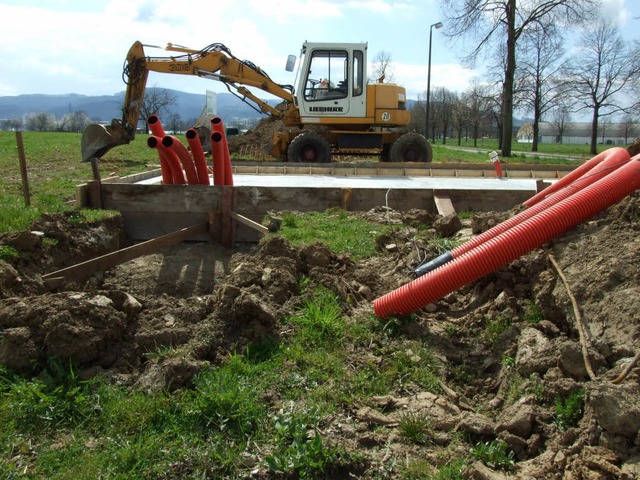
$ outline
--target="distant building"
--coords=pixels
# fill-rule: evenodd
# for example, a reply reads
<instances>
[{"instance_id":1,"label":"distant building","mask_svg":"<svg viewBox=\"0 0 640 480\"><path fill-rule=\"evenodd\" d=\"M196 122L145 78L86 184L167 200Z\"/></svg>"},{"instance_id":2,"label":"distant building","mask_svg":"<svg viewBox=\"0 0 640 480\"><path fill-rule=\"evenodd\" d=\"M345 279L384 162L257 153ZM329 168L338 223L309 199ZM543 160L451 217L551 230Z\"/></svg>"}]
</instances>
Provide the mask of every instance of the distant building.
<instances>
[{"instance_id":1,"label":"distant building","mask_svg":"<svg viewBox=\"0 0 640 480\"><path fill-rule=\"evenodd\" d=\"M562 136L558 124L547 122L541 122L539 125L538 143L543 143L550 144L555 143L578 144L590 144L591 140L591 122L570 122L566 124L562 130ZM640 124L606 123L601 123L598 127L598 132L597 143L609 145L629 145L640 133ZM533 139L533 128L531 123L525 123L520 128L517 135L517 141L520 143L532 143Z\"/></svg>"}]
</instances>

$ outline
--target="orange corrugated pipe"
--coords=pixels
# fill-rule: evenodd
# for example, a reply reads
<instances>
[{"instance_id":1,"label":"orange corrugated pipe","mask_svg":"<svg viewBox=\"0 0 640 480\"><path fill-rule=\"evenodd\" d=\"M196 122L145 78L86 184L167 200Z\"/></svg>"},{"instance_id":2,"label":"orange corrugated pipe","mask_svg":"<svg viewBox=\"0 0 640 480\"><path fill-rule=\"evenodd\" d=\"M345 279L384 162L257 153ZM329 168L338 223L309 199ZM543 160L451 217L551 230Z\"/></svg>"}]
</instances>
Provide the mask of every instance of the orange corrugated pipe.
<instances>
[{"instance_id":1,"label":"orange corrugated pipe","mask_svg":"<svg viewBox=\"0 0 640 480\"><path fill-rule=\"evenodd\" d=\"M163 183L168 184L185 184L185 178L178 157L174 152L163 145L160 137L154 136L153 135L147 138L147 144L150 148L154 148L158 150L162 173ZM163 169L163 164L167 166Z\"/></svg>"},{"instance_id":2,"label":"orange corrugated pipe","mask_svg":"<svg viewBox=\"0 0 640 480\"><path fill-rule=\"evenodd\" d=\"M493 271L551 240L557 236L621 200L628 195L640 188L640 155L637 155L621 167L597 181L499 235L492 238L454 260L375 300L373 304L375 314L382 318L394 315L407 315L443 297L449 293Z\"/></svg>"},{"instance_id":3,"label":"orange corrugated pipe","mask_svg":"<svg viewBox=\"0 0 640 480\"><path fill-rule=\"evenodd\" d=\"M153 135L162 139L166 134L161 123L160 118L155 114L151 114L147 120L147 124Z\"/></svg>"},{"instance_id":4,"label":"orange corrugated pipe","mask_svg":"<svg viewBox=\"0 0 640 480\"><path fill-rule=\"evenodd\" d=\"M210 185L209 176L204 152L196 128L191 128L187 130L185 135L191 151L196 169L199 183L205 185Z\"/></svg>"},{"instance_id":5,"label":"orange corrugated pipe","mask_svg":"<svg viewBox=\"0 0 640 480\"><path fill-rule=\"evenodd\" d=\"M233 185L233 179L232 168L230 159L230 155L227 142L226 133L223 122L221 118L216 116L211 119L212 132L219 132L222 137L221 141L223 145L224 161L224 185Z\"/></svg>"},{"instance_id":6,"label":"orange corrugated pipe","mask_svg":"<svg viewBox=\"0 0 640 480\"><path fill-rule=\"evenodd\" d=\"M521 222L532 217L540 212L600 179L629 161L630 156L626 148L614 147L604 152L602 161L582 176L562 189L551 194L531 207L476 236L447 252L416 268L415 275L421 276L475 248L495 236L506 231Z\"/></svg>"},{"instance_id":7,"label":"orange corrugated pipe","mask_svg":"<svg viewBox=\"0 0 640 480\"><path fill-rule=\"evenodd\" d=\"M194 162L189 152L179 139L171 135L165 135L162 139L162 144L176 154L180 161L185 172L188 184L194 185L199 183L197 172L195 168Z\"/></svg>"},{"instance_id":8,"label":"orange corrugated pipe","mask_svg":"<svg viewBox=\"0 0 640 480\"><path fill-rule=\"evenodd\" d=\"M211 134L212 148L213 170L213 181L214 185L225 185L225 156L224 151L225 147L223 141L223 136L220 131L215 131Z\"/></svg>"},{"instance_id":9,"label":"orange corrugated pipe","mask_svg":"<svg viewBox=\"0 0 640 480\"><path fill-rule=\"evenodd\" d=\"M568 185L585 174L599 163L606 158L608 150L607 150L595 156L549 186L536 194L524 202L523 205L530 207L544 198L549 195Z\"/></svg>"}]
</instances>

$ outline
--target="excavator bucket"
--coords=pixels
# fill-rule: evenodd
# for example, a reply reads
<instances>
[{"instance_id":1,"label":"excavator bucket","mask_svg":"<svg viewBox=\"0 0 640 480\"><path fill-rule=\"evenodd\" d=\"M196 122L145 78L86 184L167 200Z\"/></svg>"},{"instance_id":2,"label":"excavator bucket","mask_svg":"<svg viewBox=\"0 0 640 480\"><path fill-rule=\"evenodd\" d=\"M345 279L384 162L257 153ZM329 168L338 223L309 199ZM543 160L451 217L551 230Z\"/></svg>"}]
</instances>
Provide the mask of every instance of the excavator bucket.
<instances>
[{"instance_id":1,"label":"excavator bucket","mask_svg":"<svg viewBox=\"0 0 640 480\"><path fill-rule=\"evenodd\" d=\"M84 129L81 142L82 161L88 161L92 158L100 158L112 148L119 145L128 144L131 139L125 128L120 124L114 124L107 126L96 124L91 124Z\"/></svg>"}]
</instances>

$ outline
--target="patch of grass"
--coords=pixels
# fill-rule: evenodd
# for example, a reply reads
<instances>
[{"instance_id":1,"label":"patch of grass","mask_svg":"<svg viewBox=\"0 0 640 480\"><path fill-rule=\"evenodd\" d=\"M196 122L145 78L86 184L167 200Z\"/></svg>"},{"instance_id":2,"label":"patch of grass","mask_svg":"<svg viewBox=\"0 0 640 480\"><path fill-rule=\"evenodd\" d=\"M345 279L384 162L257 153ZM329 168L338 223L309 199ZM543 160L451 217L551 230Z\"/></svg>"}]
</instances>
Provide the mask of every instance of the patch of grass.
<instances>
[{"instance_id":1,"label":"patch of grass","mask_svg":"<svg viewBox=\"0 0 640 480\"><path fill-rule=\"evenodd\" d=\"M554 424L563 430L577 425L583 415L584 409L585 391L581 389L564 398L558 397L555 401L555 407Z\"/></svg>"},{"instance_id":2,"label":"patch of grass","mask_svg":"<svg viewBox=\"0 0 640 480\"><path fill-rule=\"evenodd\" d=\"M300 246L310 245L319 242L326 244L333 251L337 253L349 253L354 260L368 258L376 254L376 238L380 233L387 231L390 227L373 224L350 214L346 210L335 208L325 212L293 213L283 214L282 227L278 234L290 241L293 245Z\"/></svg>"},{"instance_id":3,"label":"patch of grass","mask_svg":"<svg viewBox=\"0 0 640 480\"><path fill-rule=\"evenodd\" d=\"M399 429L402 437L412 443L420 445L427 445L432 442L433 432L429 419L426 415L414 412L406 412L401 418L399 424Z\"/></svg>"},{"instance_id":4,"label":"patch of grass","mask_svg":"<svg viewBox=\"0 0 640 480\"><path fill-rule=\"evenodd\" d=\"M502 470L508 470L512 469L515 463L515 456L513 451L508 451L506 443L495 440L490 442L480 442L475 445L471 452L472 456L483 463L490 468Z\"/></svg>"},{"instance_id":5,"label":"patch of grass","mask_svg":"<svg viewBox=\"0 0 640 480\"><path fill-rule=\"evenodd\" d=\"M17 260L19 257L19 253L13 246L7 245L0 245L0 260L6 261L8 262Z\"/></svg>"},{"instance_id":6,"label":"patch of grass","mask_svg":"<svg viewBox=\"0 0 640 480\"><path fill-rule=\"evenodd\" d=\"M533 301L529 301L524 305L523 321L527 323L531 323L535 324L540 322L544 320L544 318L540 310Z\"/></svg>"},{"instance_id":7,"label":"patch of grass","mask_svg":"<svg viewBox=\"0 0 640 480\"><path fill-rule=\"evenodd\" d=\"M483 337L491 343L494 343L498 341L503 333L507 331L511 326L511 319L503 315L499 315L494 318L491 318L485 315L484 322L485 324L483 332Z\"/></svg>"},{"instance_id":8,"label":"patch of grass","mask_svg":"<svg viewBox=\"0 0 640 480\"><path fill-rule=\"evenodd\" d=\"M323 287L319 287L315 291L311 299L307 300L305 303L291 319L293 323L299 326L298 337L301 342L310 346L335 346L340 345L345 334L345 321L342 315L342 311L336 295Z\"/></svg>"}]
</instances>

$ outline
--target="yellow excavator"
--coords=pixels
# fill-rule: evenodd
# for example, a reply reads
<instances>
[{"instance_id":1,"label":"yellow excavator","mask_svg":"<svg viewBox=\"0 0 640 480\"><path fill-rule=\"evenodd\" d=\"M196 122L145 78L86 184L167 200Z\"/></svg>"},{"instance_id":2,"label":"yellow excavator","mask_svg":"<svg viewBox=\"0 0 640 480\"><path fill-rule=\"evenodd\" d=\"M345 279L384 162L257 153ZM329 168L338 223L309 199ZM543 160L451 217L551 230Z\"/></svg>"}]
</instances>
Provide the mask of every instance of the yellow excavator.
<instances>
[{"instance_id":1,"label":"yellow excavator","mask_svg":"<svg viewBox=\"0 0 640 480\"><path fill-rule=\"evenodd\" d=\"M226 85L227 89L260 112L281 120L283 127L274 134L270 154L279 160L294 162L331 162L333 154L366 155L378 154L383 161L406 162L430 162L432 158L431 146L422 134L407 131L411 114L406 108L406 91L404 87L389 83L369 83L367 79L367 43L303 43L297 75L298 86L277 84L259 67L252 62L236 58L227 47L216 42L198 51L169 43L164 50L174 54L162 57L146 56L143 43L136 41L128 51L122 76L127 85L121 120L115 119L107 126L96 124L89 125L83 133L81 147L83 161L101 157L113 147L128 143L135 138L149 71L182 75L193 75L219 81ZM258 89L284 100L275 108L251 92L249 88ZM289 56L286 69L292 73L297 61L296 56Z\"/></svg>"}]
</instances>

